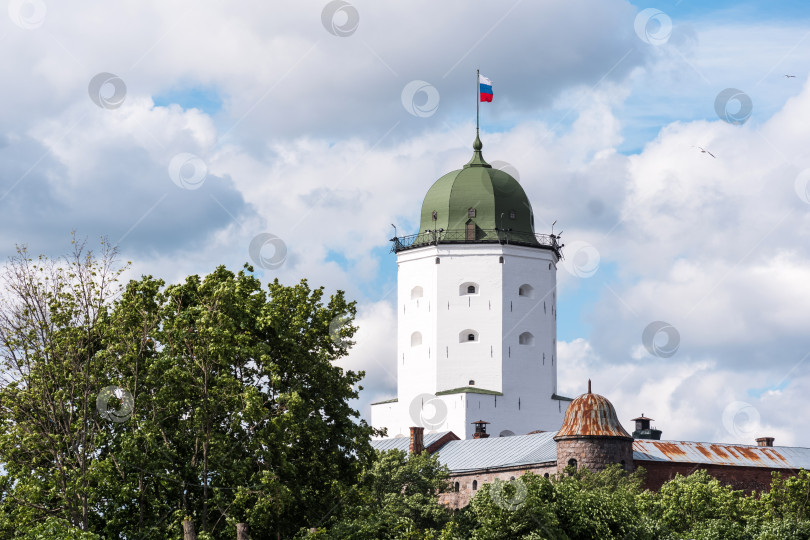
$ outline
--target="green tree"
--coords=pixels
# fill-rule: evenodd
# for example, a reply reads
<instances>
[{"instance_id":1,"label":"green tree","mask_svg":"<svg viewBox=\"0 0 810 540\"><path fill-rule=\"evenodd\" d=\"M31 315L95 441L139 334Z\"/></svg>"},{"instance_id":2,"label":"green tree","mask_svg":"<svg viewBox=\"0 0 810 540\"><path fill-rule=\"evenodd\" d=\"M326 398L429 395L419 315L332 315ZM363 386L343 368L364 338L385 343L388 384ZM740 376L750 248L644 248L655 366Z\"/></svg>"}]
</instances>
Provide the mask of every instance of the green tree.
<instances>
[{"instance_id":1,"label":"green tree","mask_svg":"<svg viewBox=\"0 0 810 540\"><path fill-rule=\"evenodd\" d=\"M128 529L148 538L174 538L183 517L190 516L201 537L234 538L236 523L246 522L257 537L288 536L303 526L318 523L338 501L345 485L351 484L372 453L369 441L373 431L347 403L357 396L362 373L345 372L333 362L346 353L354 327L350 324L356 309L339 291L324 306L322 289L311 290L305 281L291 288L274 281L265 293L249 267L235 275L221 266L203 279L192 275L181 284L166 287L149 276L130 283L111 317L120 331L108 350L112 364L120 366L120 384L132 390L138 405L131 421L120 430L111 429L109 444L102 455L110 473L119 475L108 494L104 516L110 516L105 533Z\"/></svg>"},{"instance_id":2,"label":"green tree","mask_svg":"<svg viewBox=\"0 0 810 540\"><path fill-rule=\"evenodd\" d=\"M438 538L440 529L450 520L451 511L437 501L439 494L449 489L447 468L439 463L437 455L431 456L426 452L416 455L409 455L397 449L379 453L372 465L364 470L355 484L347 490L334 518L314 537L342 539L407 539Z\"/></svg>"},{"instance_id":3,"label":"green tree","mask_svg":"<svg viewBox=\"0 0 810 540\"><path fill-rule=\"evenodd\" d=\"M762 495L762 502L767 517L773 519L791 518L800 521L810 519L810 472L802 468L797 475L784 478L778 473L774 472L769 492Z\"/></svg>"},{"instance_id":4,"label":"green tree","mask_svg":"<svg viewBox=\"0 0 810 540\"><path fill-rule=\"evenodd\" d=\"M716 534L738 534L729 531L741 531L747 521L755 516L758 504L755 498L745 496L742 490L735 490L712 477L705 470L699 470L686 477L679 475L664 484L655 498L651 510L667 529L676 533L683 533L693 536L699 536L708 529L720 531Z\"/></svg>"},{"instance_id":5,"label":"green tree","mask_svg":"<svg viewBox=\"0 0 810 540\"><path fill-rule=\"evenodd\" d=\"M4 468L0 481L0 536L10 538L36 529L66 527L88 532L99 523L93 510L99 499L96 487L102 479L96 467L101 429L96 411L97 395L105 380L105 367L98 356L109 333L108 309L113 297L121 291L117 279L121 271L115 263L115 250L104 242L98 258L74 237L72 254L61 259L31 258L24 246L4 267L0 313L0 458ZM111 394L110 402L119 399Z\"/></svg>"},{"instance_id":6,"label":"green tree","mask_svg":"<svg viewBox=\"0 0 810 540\"><path fill-rule=\"evenodd\" d=\"M118 538L177 538L184 518L191 518L201 538L234 538L236 523L248 523L255 538L289 537L302 527L316 525L329 513L374 454L369 442L373 431L348 404L358 393L363 374L341 369L334 361L347 353L354 330L355 306L339 292L327 299L322 288L312 290L305 281L290 287L275 281L264 291L249 266L237 274L220 267L206 277L192 276L173 286L147 275L121 288L113 250L106 249L99 260L79 243L72 257L62 260L30 259L24 249L7 265L0 316L0 340L3 379L0 388L0 460L5 467L0 478L0 537L22 537L34 530L53 530L55 537L72 537L74 530Z\"/></svg>"}]
</instances>

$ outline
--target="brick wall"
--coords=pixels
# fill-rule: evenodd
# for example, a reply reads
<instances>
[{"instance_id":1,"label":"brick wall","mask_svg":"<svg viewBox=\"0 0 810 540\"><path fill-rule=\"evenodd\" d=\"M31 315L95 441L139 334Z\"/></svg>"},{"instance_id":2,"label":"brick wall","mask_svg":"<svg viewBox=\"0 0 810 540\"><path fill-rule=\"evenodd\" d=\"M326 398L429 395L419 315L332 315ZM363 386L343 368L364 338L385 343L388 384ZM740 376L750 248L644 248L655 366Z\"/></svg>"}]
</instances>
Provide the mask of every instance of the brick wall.
<instances>
[{"instance_id":1,"label":"brick wall","mask_svg":"<svg viewBox=\"0 0 810 540\"><path fill-rule=\"evenodd\" d=\"M755 467L746 467L663 462L640 460L635 462L635 467L643 467L647 472L645 487L651 490L658 490L664 483L679 474L687 476L698 470L706 470L709 474L723 483L731 486L735 489L741 489L747 492L768 490L771 482L771 472L776 470L785 476L798 474L796 470L788 469L775 469Z\"/></svg>"}]
</instances>

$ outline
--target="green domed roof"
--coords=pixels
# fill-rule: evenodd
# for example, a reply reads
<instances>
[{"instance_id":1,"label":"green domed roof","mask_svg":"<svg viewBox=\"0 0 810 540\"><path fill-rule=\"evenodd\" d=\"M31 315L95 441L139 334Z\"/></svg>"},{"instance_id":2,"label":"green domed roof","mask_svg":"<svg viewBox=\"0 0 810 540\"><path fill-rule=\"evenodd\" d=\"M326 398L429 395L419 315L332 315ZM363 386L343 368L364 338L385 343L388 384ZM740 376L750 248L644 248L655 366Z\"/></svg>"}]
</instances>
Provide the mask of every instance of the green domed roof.
<instances>
[{"instance_id":1,"label":"green domed roof","mask_svg":"<svg viewBox=\"0 0 810 540\"><path fill-rule=\"evenodd\" d=\"M506 172L494 168L484 160L481 152L482 146L480 139L476 136L473 157L463 168L444 175L429 188L422 205L419 232L415 235L394 239L393 251L441 243L509 243L551 249L559 256L559 248L555 235L535 235L532 209L528 197L519 182Z\"/></svg>"}]
</instances>

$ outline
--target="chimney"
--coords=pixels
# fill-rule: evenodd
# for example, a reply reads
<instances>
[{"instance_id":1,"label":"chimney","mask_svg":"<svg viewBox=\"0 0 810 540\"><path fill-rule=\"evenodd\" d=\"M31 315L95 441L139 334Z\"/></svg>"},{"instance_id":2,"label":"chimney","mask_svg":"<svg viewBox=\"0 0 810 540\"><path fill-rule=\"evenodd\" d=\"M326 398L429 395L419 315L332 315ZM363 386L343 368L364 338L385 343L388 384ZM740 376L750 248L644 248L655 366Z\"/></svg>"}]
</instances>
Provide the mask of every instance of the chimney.
<instances>
[{"instance_id":1,"label":"chimney","mask_svg":"<svg viewBox=\"0 0 810 540\"><path fill-rule=\"evenodd\" d=\"M489 438L489 434L486 431L486 425L490 423L482 420L471 423L475 425L475 431L473 434L473 439Z\"/></svg>"},{"instance_id":2,"label":"chimney","mask_svg":"<svg viewBox=\"0 0 810 540\"><path fill-rule=\"evenodd\" d=\"M424 450L424 441L423 437L424 431L424 427L410 427L410 437L409 454L421 454Z\"/></svg>"},{"instance_id":3,"label":"chimney","mask_svg":"<svg viewBox=\"0 0 810 540\"><path fill-rule=\"evenodd\" d=\"M633 438L637 439L660 440L662 431L651 426L651 422L653 419L647 417L642 413L640 417L632 419L635 423L635 429L632 434Z\"/></svg>"},{"instance_id":4,"label":"chimney","mask_svg":"<svg viewBox=\"0 0 810 540\"><path fill-rule=\"evenodd\" d=\"M774 437L761 437L756 439L758 446L763 447L773 447Z\"/></svg>"}]
</instances>

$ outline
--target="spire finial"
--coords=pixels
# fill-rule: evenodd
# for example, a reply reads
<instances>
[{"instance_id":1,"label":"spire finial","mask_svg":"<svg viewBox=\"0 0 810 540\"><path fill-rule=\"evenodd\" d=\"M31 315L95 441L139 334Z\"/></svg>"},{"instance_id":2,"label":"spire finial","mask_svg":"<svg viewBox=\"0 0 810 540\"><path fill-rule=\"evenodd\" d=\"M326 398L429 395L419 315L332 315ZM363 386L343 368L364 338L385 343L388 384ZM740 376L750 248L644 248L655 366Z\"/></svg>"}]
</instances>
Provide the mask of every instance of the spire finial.
<instances>
[{"instance_id":1,"label":"spire finial","mask_svg":"<svg viewBox=\"0 0 810 540\"><path fill-rule=\"evenodd\" d=\"M591 394L591 381L592 380L588 379L588 394Z\"/></svg>"}]
</instances>

